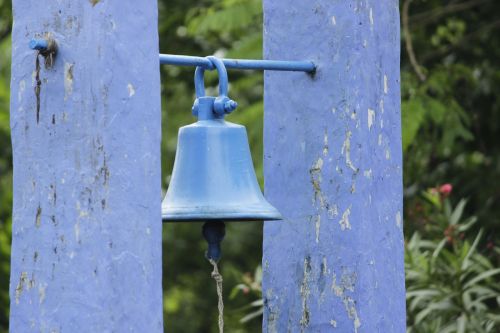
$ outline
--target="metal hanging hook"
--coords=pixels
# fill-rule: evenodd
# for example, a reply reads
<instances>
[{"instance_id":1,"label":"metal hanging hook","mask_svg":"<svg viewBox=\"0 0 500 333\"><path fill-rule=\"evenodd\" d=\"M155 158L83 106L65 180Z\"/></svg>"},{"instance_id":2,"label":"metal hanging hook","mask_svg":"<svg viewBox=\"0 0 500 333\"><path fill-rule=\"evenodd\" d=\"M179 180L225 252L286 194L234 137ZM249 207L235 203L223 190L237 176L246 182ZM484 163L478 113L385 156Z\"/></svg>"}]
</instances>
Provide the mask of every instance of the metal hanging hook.
<instances>
[{"instance_id":1,"label":"metal hanging hook","mask_svg":"<svg viewBox=\"0 0 500 333\"><path fill-rule=\"evenodd\" d=\"M208 58L213 66L209 70L217 69L218 74L219 78L219 96L228 96L228 76L226 68L223 62L219 58L212 56L207 56L207 60ZM197 97L201 97L205 96L204 80L204 76L205 68L203 67L197 67L195 71L195 89Z\"/></svg>"},{"instance_id":2,"label":"metal hanging hook","mask_svg":"<svg viewBox=\"0 0 500 333\"><path fill-rule=\"evenodd\" d=\"M230 113L236 109L238 104L228 97L228 76L226 68L222 60L213 56L206 57L213 66L210 70L217 69L219 80L219 96L216 97L214 103L214 112L217 114L222 116L226 114ZM195 71L195 88L197 99L205 96L204 75L205 71L205 67L197 67ZM193 114L197 115L197 101L195 101L195 105L193 107Z\"/></svg>"}]
</instances>

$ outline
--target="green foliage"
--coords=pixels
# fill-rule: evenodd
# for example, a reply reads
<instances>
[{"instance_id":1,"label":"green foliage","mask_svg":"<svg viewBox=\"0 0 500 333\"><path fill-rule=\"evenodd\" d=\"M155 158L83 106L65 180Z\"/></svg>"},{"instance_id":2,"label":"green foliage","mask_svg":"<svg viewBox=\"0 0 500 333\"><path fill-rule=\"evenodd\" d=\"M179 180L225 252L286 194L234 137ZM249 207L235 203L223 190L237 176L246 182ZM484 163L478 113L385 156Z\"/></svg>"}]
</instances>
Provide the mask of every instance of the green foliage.
<instances>
[{"instance_id":1,"label":"green foliage","mask_svg":"<svg viewBox=\"0 0 500 333\"><path fill-rule=\"evenodd\" d=\"M403 150L406 151L411 144L415 143L415 139L419 132L434 138L433 148L439 156L448 157L451 153L451 148L458 140L469 141L474 138L468 128L470 124L470 117L462 107L454 95L453 85L456 80L455 75L460 75L472 80L471 74L468 69L460 65L442 66L435 69L425 82L418 84L412 81L412 77L406 73L402 73L407 76L403 82L403 93L402 112L403 140Z\"/></svg>"},{"instance_id":2,"label":"green foliage","mask_svg":"<svg viewBox=\"0 0 500 333\"><path fill-rule=\"evenodd\" d=\"M9 88L10 80L10 55L11 51L10 28L11 23L10 14L10 1L0 1L0 332L6 332L8 328L9 298L8 292L10 271L11 218L12 198L12 154L10 142L9 110L10 94Z\"/></svg>"},{"instance_id":3,"label":"green foliage","mask_svg":"<svg viewBox=\"0 0 500 333\"><path fill-rule=\"evenodd\" d=\"M240 320L241 323L246 323L256 318L260 318L263 313L263 307L264 303L262 297L262 269L260 265L255 269L255 272L253 276L248 273L243 274L241 278L242 282L234 287L231 292L229 298L234 299L241 294L246 297L251 296L249 297L256 298L252 302L238 310L244 312L250 312L243 316Z\"/></svg>"},{"instance_id":4,"label":"green foliage","mask_svg":"<svg viewBox=\"0 0 500 333\"><path fill-rule=\"evenodd\" d=\"M423 195L427 200L425 204L428 213L425 232L416 231L406 243L405 256L405 264L407 291L408 332L414 333L423 332L497 332L500 325L500 268L495 268L497 263L492 258L500 253L499 248L491 246L487 249L481 249L481 242L484 237L484 231L470 232L477 219L473 217L464 219L463 214L466 202L462 199L453 210L448 200L443 201L437 191L428 191ZM469 241L468 232L473 236Z\"/></svg>"}]
</instances>

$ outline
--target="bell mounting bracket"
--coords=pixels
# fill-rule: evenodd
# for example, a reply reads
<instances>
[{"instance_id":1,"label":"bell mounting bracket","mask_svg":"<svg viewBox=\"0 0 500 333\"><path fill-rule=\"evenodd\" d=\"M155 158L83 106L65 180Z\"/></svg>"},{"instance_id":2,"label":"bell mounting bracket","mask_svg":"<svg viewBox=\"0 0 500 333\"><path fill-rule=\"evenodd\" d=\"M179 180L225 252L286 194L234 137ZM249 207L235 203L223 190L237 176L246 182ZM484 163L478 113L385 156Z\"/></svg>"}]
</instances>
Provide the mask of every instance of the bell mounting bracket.
<instances>
[{"instance_id":1,"label":"bell mounting bracket","mask_svg":"<svg viewBox=\"0 0 500 333\"><path fill-rule=\"evenodd\" d=\"M216 69L219 77L219 96L215 97L213 108L214 113L219 116L223 116L230 113L236 109L238 104L233 100L228 97L228 76L226 68L222 60L213 56L206 57L213 66L210 70ZM198 116L198 98L205 96L204 77L205 67L197 66L195 72L195 89L197 98L194 103L192 110L194 115Z\"/></svg>"}]
</instances>

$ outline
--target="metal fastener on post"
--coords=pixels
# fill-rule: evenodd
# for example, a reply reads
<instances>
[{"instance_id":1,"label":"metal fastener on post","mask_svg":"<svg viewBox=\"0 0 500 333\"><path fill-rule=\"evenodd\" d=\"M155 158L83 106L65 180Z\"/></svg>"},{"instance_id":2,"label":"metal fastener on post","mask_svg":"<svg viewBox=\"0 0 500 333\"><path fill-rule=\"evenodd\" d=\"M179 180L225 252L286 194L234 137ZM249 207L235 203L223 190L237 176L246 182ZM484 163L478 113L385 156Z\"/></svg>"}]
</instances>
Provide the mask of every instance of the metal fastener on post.
<instances>
[{"instance_id":1,"label":"metal fastener on post","mask_svg":"<svg viewBox=\"0 0 500 333\"><path fill-rule=\"evenodd\" d=\"M49 45L48 41L45 39L32 39L29 43L29 48L35 50L39 50L39 51L43 50L47 50Z\"/></svg>"},{"instance_id":2,"label":"metal fastener on post","mask_svg":"<svg viewBox=\"0 0 500 333\"><path fill-rule=\"evenodd\" d=\"M38 51L38 54L43 56L45 60L45 68L51 68L54 62L55 58L57 54L57 44L55 40L49 37L45 38L38 38L32 39L29 43L29 47L30 49Z\"/></svg>"}]
</instances>

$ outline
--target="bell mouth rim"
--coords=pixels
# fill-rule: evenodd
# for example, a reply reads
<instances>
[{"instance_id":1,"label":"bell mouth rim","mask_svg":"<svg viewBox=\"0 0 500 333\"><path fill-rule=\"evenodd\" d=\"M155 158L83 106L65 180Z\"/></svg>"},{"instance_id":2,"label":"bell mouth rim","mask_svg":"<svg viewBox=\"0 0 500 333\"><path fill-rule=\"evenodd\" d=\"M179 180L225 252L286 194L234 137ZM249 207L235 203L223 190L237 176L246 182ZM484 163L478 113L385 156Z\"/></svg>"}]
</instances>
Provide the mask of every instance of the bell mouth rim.
<instances>
[{"instance_id":1,"label":"bell mouth rim","mask_svg":"<svg viewBox=\"0 0 500 333\"><path fill-rule=\"evenodd\" d=\"M174 213L166 214L162 213L162 222L195 222L218 221L223 221L228 222L232 221L237 222L241 222L270 221L274 221L283 220L283 218L279 212L268 213L226 213L222 212L214 213L205 213L207 212L195 214L191 213Z\"/></svg>"}]
</instances>

